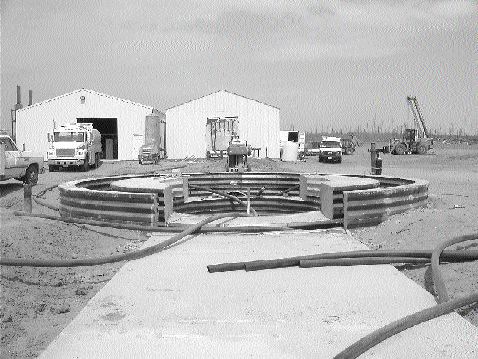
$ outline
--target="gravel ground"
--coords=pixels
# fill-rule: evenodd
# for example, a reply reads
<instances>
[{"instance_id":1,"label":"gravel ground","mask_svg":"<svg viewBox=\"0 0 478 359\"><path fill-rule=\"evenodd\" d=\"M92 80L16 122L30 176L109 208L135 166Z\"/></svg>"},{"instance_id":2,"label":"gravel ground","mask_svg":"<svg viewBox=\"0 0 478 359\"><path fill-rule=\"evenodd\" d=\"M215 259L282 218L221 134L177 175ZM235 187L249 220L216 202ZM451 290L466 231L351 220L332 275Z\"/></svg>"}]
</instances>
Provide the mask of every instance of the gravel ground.
<instances>
[{"instance_id":1,"label":"gravel ground","mask_svg":"<svg viewBox=\"0 0 478 359\"><path fill-rule=\"evenodd\" d=\"M478 232L478 146L439 147L432 154L421 156L384 156L384 175L420 178L430 181L430 198L428 207L394 216L377 227L353 230L353 235L359 240L374 249L431 249L444 240L466 233ZM0 313L1 347L0 358L35 358L62 330L117 271L122 263L87 268L27 268L1 267L1 304ZM127 252L138 249L148 236L141 232L101 228L57 222L48 220L15 216L14 211L22 209L23 201L22 184L13 180L0 183L1 256L12 258L26 258L63 259L93 257ZM224 167L224 161L191 160L178 162L164 161L157 165L139 165L134 162L118 162L104 163L96 170L85 173L68 171L42 174L34 193L63 182L88 176L154 172L171 166L186 165L183 171L192 172L221 171ZM287 163L270 160L251 160L253 171L280 171L366 174L371 170L367 148L360 147L354 155L344 157L342 164L322 164L314 156L298 163ZM451 298L478 291L478 261L468 263L443 265L443 272ZM406 266L399 269L427 290L432 291L429 266ZM478 325L478 306L461 309L460 313L474 325ZM50 203L58 202L58 191L53 189L43 196ZM478 244L475 240L455 246L456 249L477 249ZM34 204L34 213L55 214L52 210Z\"/></svg>"}]
</instances>

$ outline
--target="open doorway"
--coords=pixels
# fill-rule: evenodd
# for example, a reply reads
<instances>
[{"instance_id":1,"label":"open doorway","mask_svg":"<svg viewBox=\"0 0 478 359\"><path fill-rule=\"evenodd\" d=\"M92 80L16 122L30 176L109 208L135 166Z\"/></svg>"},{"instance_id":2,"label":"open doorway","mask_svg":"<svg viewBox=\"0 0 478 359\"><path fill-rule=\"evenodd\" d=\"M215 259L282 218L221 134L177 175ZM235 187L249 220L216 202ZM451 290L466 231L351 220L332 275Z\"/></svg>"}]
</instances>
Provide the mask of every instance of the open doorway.
<instances>
[{"instance_id":1,"label":"open doorway","mask_svg":"<svg viewBox=\"0 0 478 359\"><path fill-rule=\"evenodd\" d=\"M77 123L92 123L94 128L98 130L101 135L102 150L101 159L118 159L118 137L117 122L117 118L77 118Z\"/></svg>"}]
</instances>

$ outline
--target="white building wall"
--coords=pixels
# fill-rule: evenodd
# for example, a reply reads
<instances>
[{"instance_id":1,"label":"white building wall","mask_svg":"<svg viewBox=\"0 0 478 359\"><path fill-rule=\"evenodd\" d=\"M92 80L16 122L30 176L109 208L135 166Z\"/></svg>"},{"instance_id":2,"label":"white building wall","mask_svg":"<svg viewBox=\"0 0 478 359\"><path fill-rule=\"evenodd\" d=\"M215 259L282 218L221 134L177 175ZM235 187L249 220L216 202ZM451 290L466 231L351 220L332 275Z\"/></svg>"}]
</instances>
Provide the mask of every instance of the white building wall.
<instances>
[{"instance_id":1,"label":"white building wall","mask_svg":"<svg viewBox=\"0 0 478 359\"><path fill-rule=\"evenodd\" d=\"M95 92L90 90L82 89L48 100L29 106L17 111L17 118L16 129L17 143L20 148L24 142L27 149L43 153L45 160L48 147L47 134L53 131L53 120L58 125L75 123L77 118L117 118L118 136L118 160L136 160L137 156L132 145L135 134L144 135L145 116L153 111L152 107L139 104ZM85 96L85 104L81 103L80 96Z\"/></svg>"},{"instance_id":2,"label":"white building wall","mask_svg":"<svg viewBox=\"0 0 478 359\"><path fill-rule=\"evenodd\" d=\"M266 157L266 147L268 157L279 158L280 154L280 142L279 138L280 124L279 109L226 91L220 91L166 110L166 136L168 157L174 159L184 158L190 156L205 157L207 140L206 127L207 118L220 117L232 117L237 116L239 121L239 131L241 139L245 140L253 147L261 148L260 157Z\"/></svg>"}]
</instances>

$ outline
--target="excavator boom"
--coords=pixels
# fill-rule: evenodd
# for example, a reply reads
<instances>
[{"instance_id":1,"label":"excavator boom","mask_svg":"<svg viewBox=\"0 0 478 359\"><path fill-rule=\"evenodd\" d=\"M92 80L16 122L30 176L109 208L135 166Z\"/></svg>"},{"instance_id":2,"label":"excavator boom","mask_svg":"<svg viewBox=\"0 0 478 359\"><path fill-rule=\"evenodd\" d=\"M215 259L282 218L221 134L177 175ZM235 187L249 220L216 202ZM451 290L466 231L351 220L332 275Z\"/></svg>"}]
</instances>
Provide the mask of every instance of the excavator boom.
<instances>
[{"instance_id":1,"label":"excavator boom","mask_svg":"<svg viewBox=\"0 0 478 359\"><path fill-rule=\"evenodd\" d=\"M426 127L425 122L420 110L416 97L412 97L408 96L407 99L409 105L413 115L414 120L420 132L421 137L424 138L430 138L430 136Z\"/></svg>"}]
</instances>

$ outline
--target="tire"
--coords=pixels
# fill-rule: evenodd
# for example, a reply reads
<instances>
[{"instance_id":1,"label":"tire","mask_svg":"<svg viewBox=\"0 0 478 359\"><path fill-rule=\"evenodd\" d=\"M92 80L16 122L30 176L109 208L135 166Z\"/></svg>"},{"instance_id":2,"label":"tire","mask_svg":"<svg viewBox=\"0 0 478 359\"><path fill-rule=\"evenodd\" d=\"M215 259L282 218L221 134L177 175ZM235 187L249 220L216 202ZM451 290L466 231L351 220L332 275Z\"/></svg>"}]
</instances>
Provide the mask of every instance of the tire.
<instances>
[{"instance_id":1,"label":"tire","mask_svg":"<svg viewBox=\"0 0 478 359\"><path fill-rule=\"evenodd\" d=\"M36 185L38 181L38 169L36 165L30 165L27 170L25 176L24 175L23 181L25 184Z\"/></svg>"},{"instance_id":2,"label":"tire","mask_svg":"<svg viewBox=\"0 0 478 359\"><path fill-rule=\"evenodd\" d=\"M395 147L395 154L400 155L404 155L406 151L406 149L405 145L401 144L400 144Z\"/></svg>"},{"instance_id":3,"label":"tire","mask_svg":"<svg viewBox=\"0 0 478 359\"><path fill-rule=\"evenodd\" d=\"M427 153L427 147L424 145L422 144L417 147L417 153L421 155L423 155Z\"/></svg>"}]
</instances>

